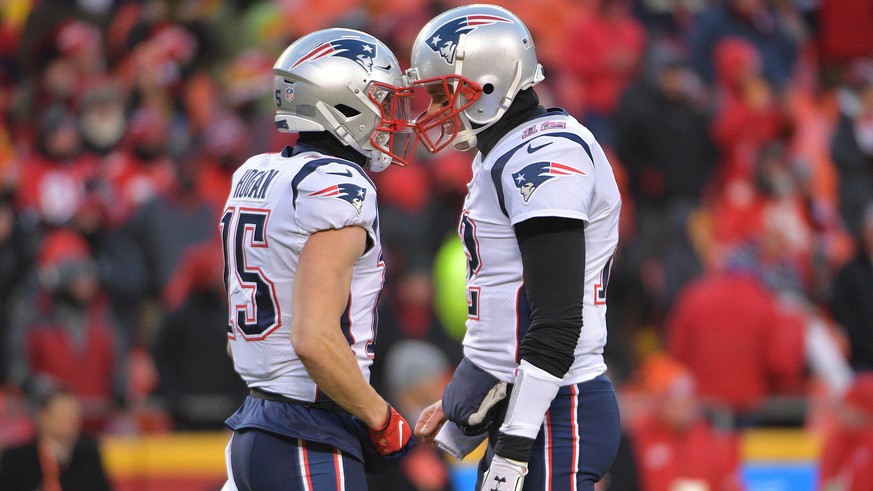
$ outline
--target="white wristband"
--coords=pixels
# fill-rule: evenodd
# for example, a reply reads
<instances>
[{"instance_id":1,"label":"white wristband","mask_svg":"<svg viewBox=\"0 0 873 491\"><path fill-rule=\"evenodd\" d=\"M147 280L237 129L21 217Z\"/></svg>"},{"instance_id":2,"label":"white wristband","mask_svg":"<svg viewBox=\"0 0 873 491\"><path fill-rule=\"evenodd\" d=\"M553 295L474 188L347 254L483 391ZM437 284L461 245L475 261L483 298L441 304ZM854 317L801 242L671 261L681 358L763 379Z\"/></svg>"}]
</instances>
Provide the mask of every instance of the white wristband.
<instances>
[{"instance_id":1,"label":"white wristband","mask_svg":"<svg viewBox=\"0 0 873 491\"><path fill-rule=\"evenodd\" d=\"M509 435L520 436L535 439L542 425L546 413L561 386L562 380L535 366L522 359L516 372L516 378L504 420L499 432Z\"/></svg>"}]
</instances>

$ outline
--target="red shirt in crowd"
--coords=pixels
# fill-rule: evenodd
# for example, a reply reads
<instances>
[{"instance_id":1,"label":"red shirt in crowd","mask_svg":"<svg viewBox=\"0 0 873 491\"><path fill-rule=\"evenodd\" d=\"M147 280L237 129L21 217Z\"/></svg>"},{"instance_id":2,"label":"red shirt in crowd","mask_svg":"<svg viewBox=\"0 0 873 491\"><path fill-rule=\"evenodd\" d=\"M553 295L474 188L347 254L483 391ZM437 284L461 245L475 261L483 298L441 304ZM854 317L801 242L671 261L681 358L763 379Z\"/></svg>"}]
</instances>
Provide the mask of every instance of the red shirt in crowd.
<instances>
[{"instance_id":1,"label":"red shirt in crowd","mask_svg":"<svg viewBox=\"0 0 873 491\"><path fill-rule=\"evenodd\" d=\"M82 154L73 158L60 161L51 159L35 154L22 163L17 196L19 209L35 211L46 222L54 224L62 224L73 218L88 199L88 184L99 175L100 160L92 154Z\"/></svg>"},{"instance_id":2,"label":"red shirt in crowd","mask_svg":"<svg viewBox=\"0 0 873 491\"><path fill-rule=\"evenodd\" d=\"M585 16L582 21L568 30L568 42L564 60L570 74L582 81L583 98L584 109L604 114L612 114L616 109L620 96L629 83L636 78L645 48L645 31L641 23L622 7L615 5L616 11L598 15Z\"/></svg>"},{"instance_id":3,"label":"red shirt in crowd","mask_svg":"<svg viewBox=\"0 0 873 491\"><path fill-rule=\"evenodd\" d=\"M115 347L113 334L111 327L102 322L103 314L97 313L103 308L95 308L88 314L82 339L74 339L68 328L48 318L33 324L28 330L26 341L28 365L35 376L49 378L72 391L85 405L85 427L89 430L100 430L103 413L111 401L115 362Z\"/></svg>"},{"instance_id":4,"label":"red shirt in crowd","mask_svg":"<svg viewBox=\"0 0 873 491\"><path fill-rule=\"evenodd\" d=\"M839 491L873 491L873 428L865 430L855 431L836 431L827 438L823 447L822 458L820 465L820 478L823 490L834 489L828 486L838 485Z\"/></svg>"},{"instance_id":5,"label":"red shirt in crowd","mask_svg":"<svg viewBox=\"0 0 873 491\"><path fill-rule=\"evenodd\" d=\"M130 152L120 151L110 156L106 163L106 176L113 192L112 204L109 211L112 224L119 225L128 219L135 211L140 206L148 201L166 193L174 187L176 180L175 166L169 158L162 157L148 162L138 158Z\"/></svg>"},{"instance_id":6,"label":"red shirt in crowd","mask_svg":"<svg viewBox=\"0 0 873 491\"><path fill-rule=\"evenodd\" d=\"M639 472L642 491L670 491L681 488L681 484L699 484L694 489L708 489L712 491L725 491L741 489L738 472L739 464L737 441L733 434L719 434L704 420L699 421L684 431L678 431L658 422L654 417L642 422L633 432L633 446Z\"/></svg>"},{"instance_id":7,"label":"red shirt in crowd","mask_svg":"<svg viewBox=\"0 0 873 491\"><path fill-rule=\"evenodd\" d=\"M801 382L804 366L804 339L802 319L780 311L775 296L749 274L716 273L705 276L686 287L677 300L668 327L668 345L670 353L688 366L694 377L698 393L702 398L725 404L735 411L751 410L765 396L787 387L796 388Z\"/></svg>"}]
</instances>

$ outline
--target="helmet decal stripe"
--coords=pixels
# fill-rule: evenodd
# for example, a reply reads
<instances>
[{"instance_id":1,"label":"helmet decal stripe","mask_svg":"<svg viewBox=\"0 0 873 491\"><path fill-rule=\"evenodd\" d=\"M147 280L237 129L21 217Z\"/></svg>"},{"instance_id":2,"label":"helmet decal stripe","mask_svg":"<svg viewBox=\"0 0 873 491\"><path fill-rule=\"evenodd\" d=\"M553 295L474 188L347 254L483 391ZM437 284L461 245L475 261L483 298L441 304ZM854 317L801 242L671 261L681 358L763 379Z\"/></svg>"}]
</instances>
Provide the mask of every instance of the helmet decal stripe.
<instances>
[{"instance_id":1,"label":"helmet decal stripe","mask_svg":"<svg viewBox=\"0 0 873 491\"><path fill-rule=\"evenodd\" d=\"M319 45L304 56L294 64L291 68L297 67L299 65L304 62L321 58L330 54L334 51L331 43L327 42Z\"/></svg>"},{"instance_id":2,"label":"helmet decal stripe","mask_svg":"<svg viewBox=\"0 0 873 491\"><path fill-rule=\"evenodd\" d=\"M291 67L292 69L303 63L333 56L345 58L356 63L368 72L372 70L374 59L377 55L377 46L375 43L358 38L348 37L344 37L326 42L320 44L304 55Z\"/></svg>"},{"instance_id":3,"label":"helmet decal stripe","mask_svg":"<svg viewBox=\"0 0 873 491\"><path fill-rule=\"evenodd\" d=\"M467 16L467 25L471 27L475 27L483 25L488 25L493 24L499 22L507 23L511 23L511 21L502 17L491 15L481 14L483 15L473 15Z\"/></svg>"}]
</instances>

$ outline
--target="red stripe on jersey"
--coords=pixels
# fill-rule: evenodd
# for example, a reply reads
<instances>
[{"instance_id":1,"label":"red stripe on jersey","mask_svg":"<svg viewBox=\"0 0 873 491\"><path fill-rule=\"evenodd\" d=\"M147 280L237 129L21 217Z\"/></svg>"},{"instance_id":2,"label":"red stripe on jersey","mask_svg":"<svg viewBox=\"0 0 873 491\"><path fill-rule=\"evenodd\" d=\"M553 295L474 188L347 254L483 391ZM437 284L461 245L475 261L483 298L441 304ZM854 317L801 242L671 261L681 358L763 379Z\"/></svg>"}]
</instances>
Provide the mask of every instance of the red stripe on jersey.
<instances>
[{"instance_id":1,"label":"red stripe on jersey","mask_svg":"<svg viewBox=\"0 0 873 491\"><path fill-rule=\"evenodd\" d=\"M553 171L559 170L563 171L567 171L569 173L584 175L588 175L586 173L575 168L562 164L554 162L550 163Z\"/></svg>"},{"instance_id":2,"label":"red stripe on jersey","mask_svg":"<svg viewBox=\"0 0 873 491\"><path fill-rule=\"evenodd\" d=\"M339 195L339 190L337 185L333 185L318 191L309 194L308 196L321 196L330 197Z\"/></svg>"}]
</instances>

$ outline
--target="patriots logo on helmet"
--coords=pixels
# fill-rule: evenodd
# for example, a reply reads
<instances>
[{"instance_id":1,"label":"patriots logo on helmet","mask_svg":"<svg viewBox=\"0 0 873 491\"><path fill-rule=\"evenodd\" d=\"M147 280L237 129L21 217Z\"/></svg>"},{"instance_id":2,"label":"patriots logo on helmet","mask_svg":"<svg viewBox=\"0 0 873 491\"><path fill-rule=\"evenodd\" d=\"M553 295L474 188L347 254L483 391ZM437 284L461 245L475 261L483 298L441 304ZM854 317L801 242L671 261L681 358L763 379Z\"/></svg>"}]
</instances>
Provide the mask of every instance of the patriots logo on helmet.
<instances>
[{"instance_id":1,"label":"patriots logo on helmet","mask_svg":"<svg viewBox=\"0 0 873 491\"><path fill-rule=\"evenodd\" d=\"M586 176L587 173L566 165L554 162L539 162L528 165L519 171L512 174L516 187L519 188L525 202L528 202L532 194L544 183L553 178L577 175Z\"/></svg>"},{"instance_id":2,"label":"patriots logo on helmet","mask_svg":"<svg viewBox=\"0 0 873 491\"><path fill-rule=\"evenodd\" d=\"M346 202L355 208L356 212L360 215L366 195L366 189L350 183L340 183L342 184L333 185L309 194L311 196L340 199Z\"/></svg>"},{"instance_id":3,"label":"patriots logo on helmet","mask_svg":"<svg viewBox=\"0 0 873 491\"><path fill-rule=\"evenodd\" d=\"M358 38L348 37L344 37L327 42L321 43L303 56L291 67L292 69L303 63L329 57L340 57L348 59L355 62L369 73L371 72L377 52L377 44Z\"/></svg>"},{"instance_id":4,"label":"patriots logo on helmet","mask_svg":"<svg viewBox=\"0 0 873 491\"><path fill-rule=\"evenodd\" d=\"M454 63L455 59L458 42L461 35L472 31L481 26L494 24L499 22L504 23L512 23L513 21L509 19L493 15L483 14L477 15L469 15L456 18L450 20L438 27L426 42L432 51L437 52L450 64Z\"/></svg>"}]
</instances>

